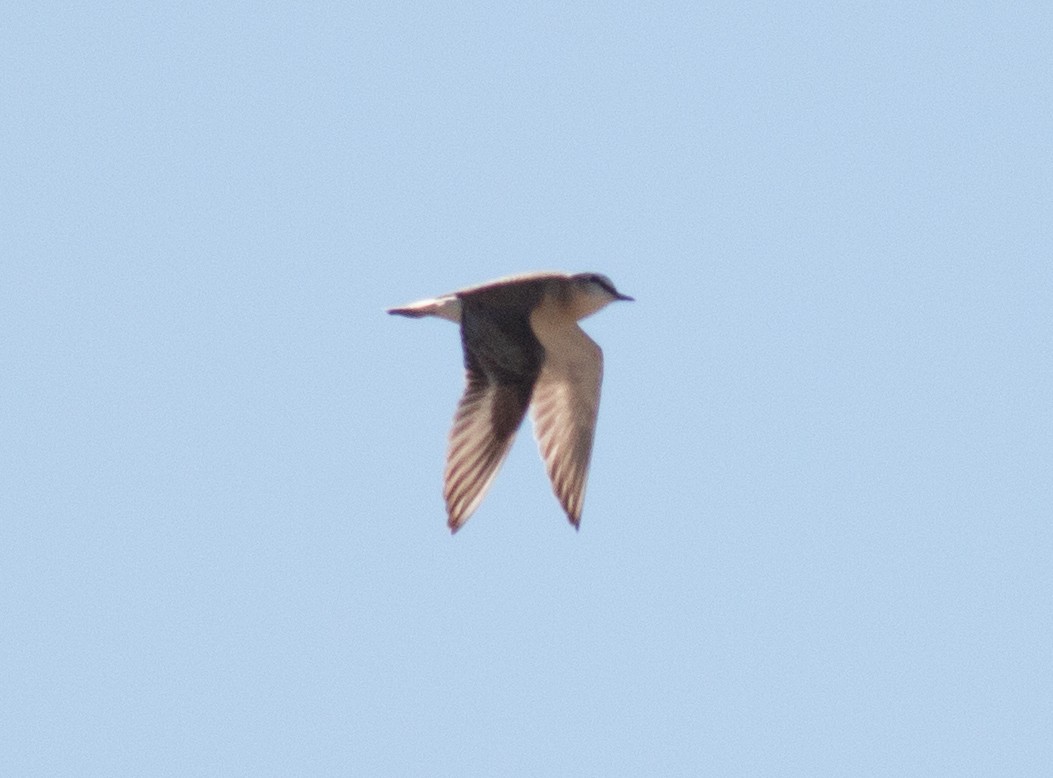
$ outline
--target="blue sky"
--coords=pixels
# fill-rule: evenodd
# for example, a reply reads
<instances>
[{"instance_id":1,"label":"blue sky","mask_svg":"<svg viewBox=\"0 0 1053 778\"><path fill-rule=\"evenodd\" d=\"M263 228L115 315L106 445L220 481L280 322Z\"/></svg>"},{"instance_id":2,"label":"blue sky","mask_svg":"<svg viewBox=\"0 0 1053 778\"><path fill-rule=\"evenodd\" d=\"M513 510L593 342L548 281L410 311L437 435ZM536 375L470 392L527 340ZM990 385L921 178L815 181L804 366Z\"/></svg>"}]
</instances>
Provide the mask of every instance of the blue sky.
<instances>
[{"instance_id":1,"label":"blue sky","mask_svg":"<svg viewBox=\"0 0 1053 778\"><path fill-rule=\"evenodd\" d=\"M864 4L382 3L322 4L34 2L6 9L0 27L0 405L0 773L7 775L820 775L1046 774L1053 759L1053 265L1053 17L1047 4ZM534 268L603 271L638 302L610 307L584 324L606 353L603 399L581 532L566 524L526 427L485 502L456 538L447 533L440 489L446 436L463 380L458 333L448 322L392 319L383 308Z\"/></svg>"}]
</instances>

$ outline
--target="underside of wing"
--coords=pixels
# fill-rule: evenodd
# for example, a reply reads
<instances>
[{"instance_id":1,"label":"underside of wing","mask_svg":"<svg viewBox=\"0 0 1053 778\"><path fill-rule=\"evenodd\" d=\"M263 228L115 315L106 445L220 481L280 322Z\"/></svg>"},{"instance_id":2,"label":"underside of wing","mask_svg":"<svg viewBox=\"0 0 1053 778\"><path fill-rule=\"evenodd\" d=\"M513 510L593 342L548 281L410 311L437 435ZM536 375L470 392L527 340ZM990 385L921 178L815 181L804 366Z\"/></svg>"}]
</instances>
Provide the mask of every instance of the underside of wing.
<instances>
[{"instance_id":1,"label":"underside of wing","mask_svg":"<svg viewBox=\"0 0 1053 778\"><path fill-rule=\"evenodd\" d=\"M599 347L574 324L559 343L546 343L546 358L535 386L531 403L535 434L554 492L572 524L577 528L581 518L598 410L602 377L602 353Z\"/></svg>"},{"instance_id":2,"label":"underside of wing","mask_svg":"<svg viewBox=\"0 0 1053 778\"><path fill-rule=\"evenodd\" d=\"M469 370L467 385L456 412L450 438L444 482L444 493L450 530L455 532L463 525L479 505L507 455L526 410L530 399L529 387L489 383L482 375Z\"/></svg>"}]
</instances>

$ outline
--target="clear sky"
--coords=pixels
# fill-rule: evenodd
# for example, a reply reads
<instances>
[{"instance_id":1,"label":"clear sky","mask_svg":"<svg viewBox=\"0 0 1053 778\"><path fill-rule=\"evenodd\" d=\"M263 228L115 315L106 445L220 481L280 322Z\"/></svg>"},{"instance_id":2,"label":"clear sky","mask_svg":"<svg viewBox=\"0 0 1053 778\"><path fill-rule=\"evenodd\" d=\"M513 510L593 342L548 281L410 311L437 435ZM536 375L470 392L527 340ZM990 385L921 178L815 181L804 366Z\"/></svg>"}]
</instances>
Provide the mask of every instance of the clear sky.
<instances>
[{"instance_id":1,"label":"clear sky","mask_svg":"<svg viewBox=\"0 0 1053 778\"><path fill-rule=\"evenodd\" d=\"M1049 3L53 3L8 3L0 29L0 775L1047 775L1053 759L1053 21ZM383 309L512 273L541 269L603 272L638 302L611 306L584 324L606 353L603 399L581 532L561 515L527 426L481 507L455 538L447 532L440 488L447 433L463 380L458 332L449 322L390 318Z\"/></svg>"}]
</instances>

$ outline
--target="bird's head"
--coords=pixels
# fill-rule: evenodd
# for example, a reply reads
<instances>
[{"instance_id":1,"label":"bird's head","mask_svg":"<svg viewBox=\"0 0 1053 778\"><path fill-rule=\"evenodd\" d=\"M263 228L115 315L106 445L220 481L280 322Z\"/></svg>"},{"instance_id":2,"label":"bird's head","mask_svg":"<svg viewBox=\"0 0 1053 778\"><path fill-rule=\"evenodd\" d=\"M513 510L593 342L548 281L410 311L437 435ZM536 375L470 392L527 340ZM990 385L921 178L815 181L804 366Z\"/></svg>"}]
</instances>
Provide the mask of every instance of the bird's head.
<instances>
[{"instance_id":1,"label":"bird's head","mask_svg":"<svg viewBox=\"0 0 1053 778\"><path fill-rule=\"evenodd\" d=\"M578 320L598 311L613 301L631 301L635 299L617 291L613 283L607 276L596 273L583 273L572 276L572 287L573 291L572 304L576 310Z\"/></svg>"}]
</instances>

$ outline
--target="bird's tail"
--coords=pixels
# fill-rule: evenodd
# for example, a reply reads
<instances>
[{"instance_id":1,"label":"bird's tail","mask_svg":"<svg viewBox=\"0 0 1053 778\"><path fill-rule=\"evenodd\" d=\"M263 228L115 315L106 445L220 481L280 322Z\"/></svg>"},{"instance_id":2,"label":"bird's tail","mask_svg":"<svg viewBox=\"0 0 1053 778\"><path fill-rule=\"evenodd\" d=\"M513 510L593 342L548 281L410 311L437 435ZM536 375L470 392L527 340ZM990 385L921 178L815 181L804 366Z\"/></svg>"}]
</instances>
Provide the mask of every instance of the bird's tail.
<instances>
[{"instance_id":1,"label":"bird's tail","mask_svg":"<svg viewBox=\"0 0 1053 778\"><path fill-rule=\"evenodd\" d=\"M414 318L419 318L427 316L434 316L447 319L456 322L460 322L461 303L457 296L450 296L424 300L403 306L388 309L386 313Z\"/></svg>"}]
</instances>

